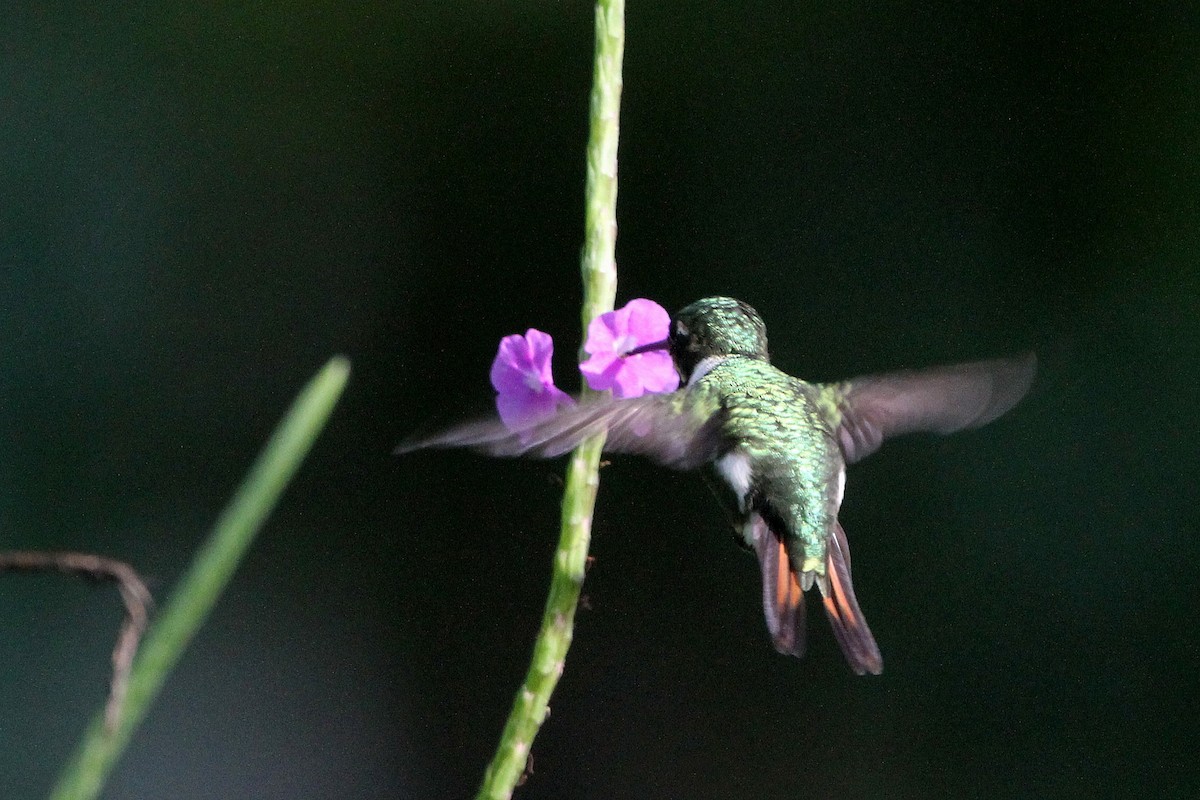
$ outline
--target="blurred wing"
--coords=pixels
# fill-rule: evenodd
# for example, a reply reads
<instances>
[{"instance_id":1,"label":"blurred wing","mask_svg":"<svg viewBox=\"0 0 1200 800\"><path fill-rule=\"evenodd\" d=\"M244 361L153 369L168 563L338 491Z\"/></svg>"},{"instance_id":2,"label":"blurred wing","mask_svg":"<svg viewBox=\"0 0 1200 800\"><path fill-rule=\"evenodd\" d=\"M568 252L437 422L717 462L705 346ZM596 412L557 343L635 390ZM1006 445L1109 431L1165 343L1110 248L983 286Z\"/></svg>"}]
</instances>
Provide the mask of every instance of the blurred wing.
<instances>
[{"instance_id":1,"label":"blurred wing","mask_svg":"<svg viewBox=\"0 0 1200 800\"><path fill-rule=\"evenodd\" d=\"M775 649L781 654L803 657L805 651L806 623L804 595L793 571L784 544L770 529L768 525L758 513L751 515L746 524L751 526L751 536L762 574L763 607L766 623Z\"/></svg>"},{"instance_id":2,"label":"blurred wing","mask_svg":"<svg viewBox=\"0 0 1200 800\"><path fill-rule=\"evenodd\" d=\"M588 437L607 431L604 451L638 454L676 469L694 469L717 455L723 413L718 403L706 403L681 391L669 394L657 394L622 400L605 397L586 400L575 406L561 408L554 416L519 430L511 430L495 417L453 427L436 435L402 443L394 452L401 454L424 448L472 448L495 456L512 457L524 455L551 458L567 453Z\"/></svg>"},{"instance_id":3,"label":"blurred wing","mask_svg":"<svg viewBox=\"0 0 1200 800\"><path fill-rule=\"evenodd\" d=\"M824 386L839 414L838 437L846 463L853 463L875 452L885 439L911 432L951 433L984 425L1000 416L1017 404L1029 389L1036 369L1036 357L1030 353L1014 358L983 361L862 377L839 384Z\"/></svg>"}]
</instances>

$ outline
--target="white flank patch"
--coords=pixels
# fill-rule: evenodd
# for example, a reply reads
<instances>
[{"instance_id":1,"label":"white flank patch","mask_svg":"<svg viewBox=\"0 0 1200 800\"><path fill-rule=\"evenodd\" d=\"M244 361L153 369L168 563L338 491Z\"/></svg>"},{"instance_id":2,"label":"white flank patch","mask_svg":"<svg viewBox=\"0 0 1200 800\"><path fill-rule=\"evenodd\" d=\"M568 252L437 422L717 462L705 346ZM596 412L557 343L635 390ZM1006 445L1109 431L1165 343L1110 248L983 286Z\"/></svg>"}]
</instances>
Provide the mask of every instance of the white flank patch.
<instances>
[{"instance_id":1,"label":"white flank patch","mask_svg":"<svg viewBox=\"0 0 1200 800\"><path fill-rule=\"evenodd\" d=\"M741 513L745 511L744 502L749 488L751 477L750 457L742 449L735 449L715 461L715 465L718 472L732 488L736 495Z\"/></svg>"}]
</instances>

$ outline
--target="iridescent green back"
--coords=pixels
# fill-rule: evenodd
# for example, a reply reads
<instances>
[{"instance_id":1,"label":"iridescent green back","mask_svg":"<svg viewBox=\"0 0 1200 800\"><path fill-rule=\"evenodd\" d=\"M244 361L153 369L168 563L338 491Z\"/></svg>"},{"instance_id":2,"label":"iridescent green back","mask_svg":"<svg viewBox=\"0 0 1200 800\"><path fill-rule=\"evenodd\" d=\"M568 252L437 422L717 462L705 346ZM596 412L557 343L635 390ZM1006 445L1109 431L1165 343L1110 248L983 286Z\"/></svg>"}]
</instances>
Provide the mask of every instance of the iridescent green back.
<instances>
[{"instance_id":1,"label":"iridescent green back","mask_svg":"<svg viewBox=\"0 0 1200 800\"><path fill-rule=\"evenodd\" d=\"M819 387L785 374L761 358L729 356L700 378L692 389L700 394L720 394L727 413L722 432L727 441L736 442L750 458L757 484L753 489L758 497L767 498L786 530L789 554L800 571L825 572L825 543L836 517L842 459L829 421L822 409Z\"/></svg>"}]
</instances>

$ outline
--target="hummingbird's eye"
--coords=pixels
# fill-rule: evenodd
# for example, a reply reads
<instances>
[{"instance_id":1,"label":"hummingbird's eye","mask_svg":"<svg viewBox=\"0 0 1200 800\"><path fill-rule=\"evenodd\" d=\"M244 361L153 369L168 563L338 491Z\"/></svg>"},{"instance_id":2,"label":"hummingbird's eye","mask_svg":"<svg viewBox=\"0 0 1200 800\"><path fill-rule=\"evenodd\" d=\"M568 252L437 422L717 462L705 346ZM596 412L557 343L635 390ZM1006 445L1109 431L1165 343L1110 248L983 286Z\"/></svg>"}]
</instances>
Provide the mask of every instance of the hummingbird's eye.
<instances>
[{"instance_id":1,"label":"hummingbird's eye","mask_svg":"<svg viewBox=\"0 0 1200 800\"><path fill-rule=\"evenodd\" d=\"M676 320L673 325L670 337L673 352L690 351L694 352L698 350L699 346L698 342L689 329L682 321Z\"/></svg>"}]
</instances>

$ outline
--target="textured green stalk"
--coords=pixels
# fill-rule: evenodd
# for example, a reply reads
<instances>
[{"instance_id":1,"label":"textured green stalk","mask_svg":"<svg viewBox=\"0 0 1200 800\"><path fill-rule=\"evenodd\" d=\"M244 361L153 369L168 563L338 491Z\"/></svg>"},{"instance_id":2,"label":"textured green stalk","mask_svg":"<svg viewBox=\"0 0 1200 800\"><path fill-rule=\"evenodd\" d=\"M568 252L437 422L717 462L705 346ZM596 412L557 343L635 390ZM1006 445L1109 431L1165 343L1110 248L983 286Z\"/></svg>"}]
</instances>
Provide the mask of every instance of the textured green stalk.
<instances>
[{"instance_id":1,"label":"textured green stalk","mask_svg":"<svg viewBox=\"0 0 1200 800\"><path fill-rule=\"evenodd\" d=\"M616 238L617 159L624 36L624 0L598 0L596 7L594 74L590 103L590 134L587 152L585 239L582 261L583 285L582 322L585 339L590 320L602 313L612 310L615 298L616 284L615 246Z\"/></svg>"},{"instance_id":2,"label":"textured green stalk","mask_svg":"<svg viewBox=\"0 0 1200 800\"><path fill-rule=\"evenodd\" d=\"M349 362L337 356L302 390L220 517L167 604L150 627L130 672L125 700L116 729L107 731L103 713L96 715L72 761L65 767L51 796L52 800L90 800L99 794L111 770L186 647L215 604L239 562L328 419L348 379Z\"/></svg>"},{"instance_id":3,"label":"textured green stalk","mask_svg":"<svg viewBox=\"0 0 1200 800\"><path fill-rule=\"evenodd\" d=\"M587 440L575 450L568 465L562 509L562 524L544 616L525 680L515 699L495 755L486 772L476 800L508 800L525 769L531 745L548 711L549 699L564 668L565 659L573 634L573 622L585 571L594 506L599 480L599 464L604 436ZM598 0L596 7L594 79L590 103L590 134L587 152L586 225L582 265L583 289L582 318L584 338L591 319L613 308L616 285L615 261L618 127L624 35L624 0Z\"/></svg>"}]
</instances>

